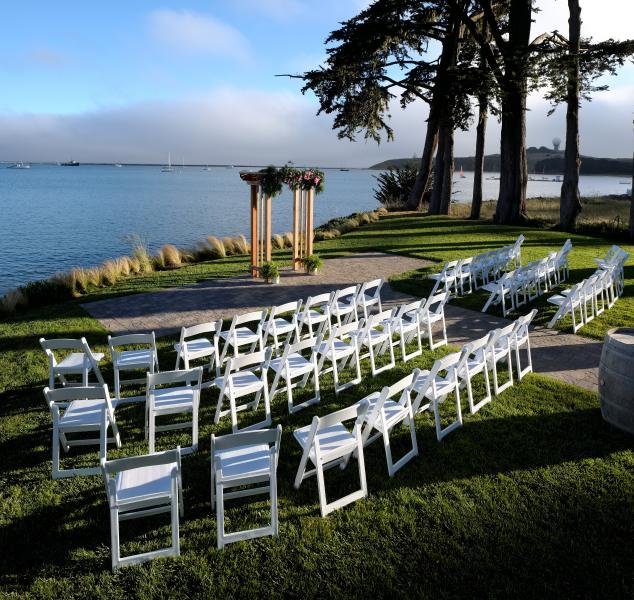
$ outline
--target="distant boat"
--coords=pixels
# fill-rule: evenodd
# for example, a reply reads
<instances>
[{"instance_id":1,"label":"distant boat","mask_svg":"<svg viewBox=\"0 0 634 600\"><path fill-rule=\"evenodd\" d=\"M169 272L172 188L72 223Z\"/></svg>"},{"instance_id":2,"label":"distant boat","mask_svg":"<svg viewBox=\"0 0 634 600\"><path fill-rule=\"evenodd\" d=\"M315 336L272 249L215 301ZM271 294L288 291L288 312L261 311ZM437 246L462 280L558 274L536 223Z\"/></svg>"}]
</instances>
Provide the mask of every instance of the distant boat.
<instances>
[{"instance_id":1,"label":"distant boat","mask_svg":"<svg viewBox=\"0 0 634 600\"><path fill-rule=\"evenodd\" d=\"M554 182L562 182L563 180L561 175L557 175L551 180Z\"/></svg>"},{"instance_id":2,"label":"distant boat","mask_svg":"<svg viewBox=\"0 0 634 600\"><path fill-rule=\"evenodd\" d=\"M620 181L619 184L628 185L630 184L630 181Z\"/></svg>"},{"instance_id":3,"label":"distant boat","mask_svg":"<svg viewBox=\"0 0 634 600\"><path fill-rule=\"evenodd\" d=\"M351 169L345 168L341 168L338 170L346 172L350 170Z\"/></svg>"},{"instance_id":4,"label":"distant boat","mask_svg":"<svg viewBox=\"0 0 634 600\"><path fill-rule=\"evenodd\" d=\"M234 165L226 165L225 168L230 169L234 169Z\"/></svg>"},{"instance_id":5,"label":"distant boat","mask_svg":"<svg viewBox=\"0 0 634 600\"><path fill-rule=\"evenodd\" d=\"M31 164L26 164L21 161L19 161L12 165L10 165L6 168L14 169L18 169L22 170L31 168Z\"/></svg>"},{"instance_id":6,"label":"distant boat","mask_svg":"<svg viewBox=\"0 0 634 600\"><path fill-rule=\"evenodd\" d=\"M123 165L119 163L115 163L113 166L117 168L122 168Z\"/></svg>"},{"instance_id":7,"label":"distant boat","mask_svg":"<svg viewBox=\"0 0 634 600\"><path fill-rule=\"evenodd\" d=\"M465 174L464 173L463 167L461 165L460 173L460 177L462 178L466 178Z\"/></svg>"},{"instance_id":8,"label":"distant boat","mask_svg":"<svg viewBox=\"0 0 634 600\"><path fill-rule=\"evenodd\" d=\"M209 166L206 166L202 169L205 171L210 171L213 169Z\"/></svg>"},{"instance_id":9,"label":"distant boat","mask_svg":"<svg viewBox=\"0 0 634 600\"><path fill-rule=\"evenodd\" d=\"M163 172L173 172L174 170L172 166L171 165L171 155L168 151L168 164L162 167L161 170Z\"/></svg>"},{"instance_id":10,"label":"distant boat","mask_svg":"<svg viewBox=\"0 0 634 600\"><path fill-rule=\"evenodd\" d=\"M60 163L61 166L79 166L79 162L75 160L71 160L69 161Z\"/></svg>"}]
</instances>

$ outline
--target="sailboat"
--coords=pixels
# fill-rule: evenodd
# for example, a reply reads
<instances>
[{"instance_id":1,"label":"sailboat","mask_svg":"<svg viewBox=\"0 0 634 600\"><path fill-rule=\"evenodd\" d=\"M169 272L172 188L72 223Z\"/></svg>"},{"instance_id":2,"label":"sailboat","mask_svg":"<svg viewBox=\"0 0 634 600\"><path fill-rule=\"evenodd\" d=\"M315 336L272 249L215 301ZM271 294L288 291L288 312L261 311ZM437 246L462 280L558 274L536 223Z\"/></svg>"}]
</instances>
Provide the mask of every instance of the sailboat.
<instances>
[{"instance_id":1,"label":"sailboat","mask_svg":"<svg viewBox=\"0 0 634 600\"><path fill-rule=\"evenodd\" d=\"M460 173L460 177L462 178L466 178L462 165L461 166Z\"/></svg>"},{"instance_id":2,"label":"sailboat","mask_svg":"<svg viewBox=\"0 0 634 600\"><path fill-rule=\"evenodd\" d=\"M168 164L162 167L161 170L163 172L173 172L174 170L172 166L171 165L171 155L168 151Z\"/></svg>"},{"instance_id":3,"label":"sailboat","mask_svg":"<svg viewBox=\"0 0 634 600\"><path fill-rule=\"evenodd\" d=\"M8 166L7 168L14 169L20 169L22 170L31 168L31 165L23 162L19 161L14 164Z\"/></svg>"}]
</instances>

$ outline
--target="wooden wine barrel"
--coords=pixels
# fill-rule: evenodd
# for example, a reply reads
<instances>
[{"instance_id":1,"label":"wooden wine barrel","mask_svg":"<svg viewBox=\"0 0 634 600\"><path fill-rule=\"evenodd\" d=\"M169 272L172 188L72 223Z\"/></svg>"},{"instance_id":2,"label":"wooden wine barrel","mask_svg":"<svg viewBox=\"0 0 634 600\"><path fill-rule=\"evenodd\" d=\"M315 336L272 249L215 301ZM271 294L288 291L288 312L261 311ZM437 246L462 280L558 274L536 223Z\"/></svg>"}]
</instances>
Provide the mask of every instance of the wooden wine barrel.
<instances>
[{"instance_id":1,"label":"wooden wine barrel","mask_svg":"<svg viewBox=\"0 0 634 600\"><path fill-rule=\"evenodd\" d=\"M602 416L609 423L618 428L630 433L634 434L634 328L618 328L607 332L601 356L599 371L599 391Z\"/></svg>"}]
</instances>

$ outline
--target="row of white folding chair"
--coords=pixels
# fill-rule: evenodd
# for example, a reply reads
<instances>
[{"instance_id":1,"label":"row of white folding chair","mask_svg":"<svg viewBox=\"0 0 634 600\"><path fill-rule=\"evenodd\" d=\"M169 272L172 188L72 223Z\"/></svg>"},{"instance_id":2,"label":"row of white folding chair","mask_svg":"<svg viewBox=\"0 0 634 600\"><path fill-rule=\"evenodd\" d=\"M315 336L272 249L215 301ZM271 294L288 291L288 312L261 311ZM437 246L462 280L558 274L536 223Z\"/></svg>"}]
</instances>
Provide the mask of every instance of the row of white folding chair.
<instances>
[{"instance_id":1,"label":"row of white folding chair","mask_svg":"<svg viewBox=\"0 0 634 600\"><path fill-rule=\"evenodd\" d=\"M460 400L460 387L467 387L469 407L472 415L491 400L490 380L488 370L492 370L494 391L496 395L513 385L513 364L512 353L515 353L516 371L519 379L532 370L532 361L528 328L537 311L533 309L529 314L521 317L503 328L492 331L488 335L465 345L460 352L450 354L436 361L430 370L421 372L412 385L412 390L417 394L413 401L413 414L430 409L434 412L437 439L440 441L449 433L462 425L462 412ZM450 425L442 428L439 407L452 392L455 396L456 418ZM485 396L477 402L474 399L471 379L479 373L483 373L485 383ZM499 361L507 361L509 378L504 384L500 385L498 375L498 365ZM523 346L527 352L527 365L522 369L520 351Z\"/></svg>"},{"instance_id":2,"label":"row of white folding chair","mask_svg":"<svg viewBox=\"0 0 634 600\"><path fill-rule=\"evenodd\" d=\"M619 246L613 245L603 259L593 259L598 263L599 269L610 271L612 272L616 287L617 295L620 296L623 294L624 284L624 265L630 254L623 250Z\"/></svg>"},{"instance_id":3,"label":"row of white folding chair","mask_svg":"<svg viewBox=\"0 0 634 600\"><path fill-rule=\"evenodd\" d=\"M446 435L462 425L462 411L460 401L460 386L466 385L470 410L472 414L492 400L488 369L493 369L494 389L496 396L513 383L513 351L519 380L533 369L528 328L537 311L533 310L527 315L508 325L464 346L462 350L437 360L429 371L415 370L409 375L394 384L369 395L354 405L322 417L315 416L311 424L294 431L294 437L302 449L302 455L295 480L295 487L299 488L305 478L316 475L322 517L367 495L367 488L363 452L363 447L382 438L385 451L388 473L390 477L418 454L414 418L415 414L431 408L434 412L437 440L441 441ZM328 502L323 471L336 466L344 469L353 455L358 461L360 488L342 498ZM392 454L390 432L401 423L409 428L412 448L395 462ZM439 406L452 392L456 396L456 420L442 428ZM473 396L472 378L481 373L484 375L486 395L476 403ZM509 381L502 385L498 383L497 363L506 359L509 367ZM520 362L520 350L523 346L527 352L527 364L523 369ZM343 424L354 420L352 431Z\"/></svg>"},{"instance_id":4,"label":"row of white folding chair","mask_svg":"<svg viewBox=\"0 0 634 600\"><path fill-rule=\"evenodd\" d=\"M599 268L591 276L556 295L549 297L547 301L559 308L547 326L551 329L556 323L567 315L571 316L573 331L575 334L581 327L606 310L606 304L608 309L612 307L618 298L618 287L614 276L615 270Z\"/></svg>"},{"instance_id":5,"label":"row of white folding chair","mask_svg":"<svg viewBox=\"0 0 634 600\"><path fill-rule=\"evenodd\" d=\"M128 397L121 398L121 384L136 384L146 382L145 373L159 372L158 357L154 332L147 334L129 334L118 336L108 336L108 343L111 355L114 374L114 390L117 403L143 401L145 396ZM98 364L106 355L91 350L85 338L80 339L59 339L47 340L41 337L40 344L46 353L49 363L49 389L54 389L58 377L63 387L80 385L84 387L89 385L89 375L93 372L100 386L105 383ZM128 371L143 372L143 378L122 379L121 374ZM70 381L69 376L81 376L81 383ZM64 358L58 358L56 351L64 351Z\"/></svg>"},{"instance_id":6,"label":"row of white folding chair","mask_svg":"<svg viewBox=\"0 0 634 600\"><path fill-rule=\"evenodd\" d=\"M121 567L141 563L155 558L180 555L179 518L185 514L182 487L181 448L175 449L146 455L107 461L104 456L100 461L110 512L111 538L111 561L113 571ZM217 531L217 546L220 550L228 543L269 535L277 536L279 531L277 492L277 470L282 429L280 425L275 429L244 432L217 437L211 434L211 507L216 509ZM166 548L122 557L120 542L120 521L166 513L171 514L171 545ZM271 512L270 525L254 529L225 533L224 500L266 493L270 496Z\"/></svg>"}]
</instances>

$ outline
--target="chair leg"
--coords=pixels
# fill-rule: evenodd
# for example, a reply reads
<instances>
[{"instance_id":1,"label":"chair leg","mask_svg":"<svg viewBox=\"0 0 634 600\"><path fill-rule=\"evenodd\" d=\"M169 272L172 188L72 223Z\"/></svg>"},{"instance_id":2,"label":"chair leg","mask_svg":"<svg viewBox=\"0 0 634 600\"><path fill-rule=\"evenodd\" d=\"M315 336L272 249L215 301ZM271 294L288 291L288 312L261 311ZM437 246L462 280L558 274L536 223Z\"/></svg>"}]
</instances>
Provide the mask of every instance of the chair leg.
<instances>
[{"instance_id":1,"label":"chair leg","mask_svg":"<svg viewBox=\"0 0 634 600\"><path fill-rule=\"evenodd\" d=\"M270 492L271 512L271 527L273 536L278 537L279 535L279 519L278 514L277 491L277 483L276 472L273 467L273 472L270 477L269 488Z\"/></svg>"},{"instance_id":2,"label":"chair leg","mask_svg":"<svg viewBox=\"0 0 634 600\"><path fill-rule=\"evenodd\" d=\"M318 461L316 468L317 484L320 503L321 514L323 518L328 514L327 497L326 499L325 483L322 463Z\"/></svg>"},{"instance_id":3,"label":"chair leg","mask_svg":"<svg viewBox=\"0 0 634 600\"><path fill-rule=\"evenodd\" d=\"M149 421L148 426L149 424L148 430L149 429L148 433L149 453L151 454L155 452L155 437L156 431L155 416L154 412L150 410L148 416Z\"/></svg>"},{"instance_id":4,"label":"chair leg","mask_svg":"<svg viewBox=\"0 0 634 600\"><path fill-rule=\"evenodd\" d=\"M55 424L53 428L52 443L52 478L55 479L59 478L60 467L59 463L60 459L59 456L60 442L59 429Z\"/></svg>"},{"instance_id":5,"label":"chair leg","mask_svg":"<svg viewBox=\"0 0 634 600\"><path fill-rule=\"evenodd\" d=\"M179 501L178 484L175 477L173 478L172 485L171 514L172 536L172 549L175 556L180 556L179 528Z\"/></svg>"},{"instance_id":6,"label":"chair leg","mask_svg":"<svg viewBox=\"0 0 634 600\"><path fill-rule=\"evenodd\" d=\"M216 510L217 532L217 549L224 549L224 505L223 488L221 482L216 482Z\"/></svg>"},{"instance_id":7,"label":"chair leg","mask_svg":"<svg viewBox=\"0 0 634 600\"><path fill-rule=\"evenodd\" d=\"M112 570L114 571L118 568L120 561L120 551L119 528L118 510L110 508L111 544L111 558Z\"/></svg>"}]
</instances>

